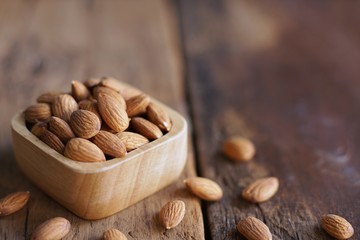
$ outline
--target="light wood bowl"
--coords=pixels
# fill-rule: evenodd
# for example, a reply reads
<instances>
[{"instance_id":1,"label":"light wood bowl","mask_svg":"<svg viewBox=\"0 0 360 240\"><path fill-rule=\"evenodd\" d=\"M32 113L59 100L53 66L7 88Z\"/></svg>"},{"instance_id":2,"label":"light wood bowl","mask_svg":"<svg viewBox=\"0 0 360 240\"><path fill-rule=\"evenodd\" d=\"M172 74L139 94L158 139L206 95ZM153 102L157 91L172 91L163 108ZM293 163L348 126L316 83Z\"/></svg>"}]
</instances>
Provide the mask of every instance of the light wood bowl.
<instances>
[{"instance_id":1,"label":"light wood bowl","mask_svg":"<svg viewBox=\"0 0 360 240\"><path fill-rule=\"evenodd\" d=\"M16 114L12 120L12 135L15 158L20 168L30 180L51 197L72 212L85 219L101 219L116 213L130 206L174 182L180 175L186 163L187 147L187 123L181 115L168 107L154 100L157 103L162 105L172 119L173 126L167 134L160 138L132 151L122 158L116 158L105 162L95 163L87 163L70 160L49 147L27 129L22 111Z\"/></svg>"}]
</instances>

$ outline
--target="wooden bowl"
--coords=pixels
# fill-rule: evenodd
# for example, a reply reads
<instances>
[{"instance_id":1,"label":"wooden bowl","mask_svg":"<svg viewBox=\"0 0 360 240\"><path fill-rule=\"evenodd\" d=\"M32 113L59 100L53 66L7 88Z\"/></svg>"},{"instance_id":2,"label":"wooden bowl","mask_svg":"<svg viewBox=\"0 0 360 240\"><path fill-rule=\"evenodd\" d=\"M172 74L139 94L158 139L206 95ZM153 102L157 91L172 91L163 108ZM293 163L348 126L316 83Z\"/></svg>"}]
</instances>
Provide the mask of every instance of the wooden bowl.
<instances>
[{"instance_id":1,"label":"wooden bowl","mask_svg":"<svg viewBox=\"0 0 360 240\"><path fill-rule=\"evenodd\" d=\"M128 153L125 157L113 159L105 162L93 163L78 162L69 159L50 148L27 129L22 111L16 114L12 120L12 135L14 151L17 163L28 178L46 193L73 213L85 219L100 219L116 213L130 206L174 182L180 175L186 163L187 147L187 124L184 118L173 110L156 101L165 108L171 118L173 125L170 131L162 137Z\"/></svg>"}]
</instances>

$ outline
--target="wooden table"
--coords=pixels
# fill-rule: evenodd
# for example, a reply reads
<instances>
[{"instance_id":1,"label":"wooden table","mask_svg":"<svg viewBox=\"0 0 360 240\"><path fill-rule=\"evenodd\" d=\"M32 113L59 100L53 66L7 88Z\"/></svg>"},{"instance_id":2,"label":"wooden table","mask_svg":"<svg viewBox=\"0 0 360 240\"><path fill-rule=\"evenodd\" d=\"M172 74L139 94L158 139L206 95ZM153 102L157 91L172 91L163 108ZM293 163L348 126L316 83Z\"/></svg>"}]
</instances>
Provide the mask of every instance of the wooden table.
<instances>
[{"instance_id":1,"label":"wooden table","mask_svg":"<svg viewBox=\"0 0 360 240\"><path fill-rule=\"evenodd\" d=\"M50 217L63 216L72 221L72 231L65 239L100 239L104 230L113 227L119 228L131 239L243 239L236 231L235 226L240 219L252 215L264 221L273 233L273 239L332 239L318 226L321 214L334 213L346 217L355 227L354 239L360 239L360 151L358 147L360 140L360 2L324 1L284 1L176 1L47 1L36 0L30 1L8 0L0 2L0 153L0 196L19 190L30 190L32 196L28 206L17 213L0 219L0 239L27 239L36 226ZM189 158L185 171L177 183L115 215L99 221L85 221L72 214L41 192L24 177L15 164L10 137L10 119L15 112L35 101L36 96L48 90L68 88L71 80L104 75L112 75L136 86L186 115L192 127ZM218 182L224 188L224 198L218 203L202 203L185 190L182 180L197 173ZM257 154L253 161L245 164L235 164L224 157L220 152L222 140L231 135L243 135L253 140L257 148ZM280 190L274 198L262 204L249 204L241 198L241 191L250 181L265 176L277 176L280 180ZM166 232L157 221L157 213L163 204L176 197L186 201L187 210L185 218L177 228Z\"/></svg>"}]
</instances>

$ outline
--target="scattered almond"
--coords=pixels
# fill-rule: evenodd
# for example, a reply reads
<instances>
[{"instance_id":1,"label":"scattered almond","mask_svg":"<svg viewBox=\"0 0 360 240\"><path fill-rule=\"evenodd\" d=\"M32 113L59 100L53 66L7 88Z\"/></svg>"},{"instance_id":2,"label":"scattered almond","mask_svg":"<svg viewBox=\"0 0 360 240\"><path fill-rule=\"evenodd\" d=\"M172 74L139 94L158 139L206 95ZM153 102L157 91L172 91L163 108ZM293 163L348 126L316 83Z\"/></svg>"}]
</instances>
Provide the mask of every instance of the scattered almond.
<instances>
[{"instance_id":1,"label":"scattered almond","mask_svg":"<svg viewBox=\"0 0 360 240\"><path fill-rule=\"evenodd\" d=\"M68 123L62 119L54 116L50 118L49 125L49 131L50 131L56 135L62 142L66 142L72 138L76 137Z\"/></svg>"},{"instance_id":2,"label":"scattered almond","mask_svg":"<svg viewBox=\"0 0 360 240\"><path fill-rule=\"evenodd\" d=\"M48 128L47 123L43 122L39 122L35 124L31 129L31 133L40 138L40 137L44 132Z\"/></svg>"},{"instance_id":3,"label":"scattered almond","mask_svg":"<svg viewBox=\"0 0 360 240\"><path fill-rule=\"evenodd\" d=\"M40 137L41 140L46 144L56 151L61 154L63 154L65 146L64 145L60 139L54 134L51 132L47 130L46 129Z\"/></svg>"},{"instance_id":4,"label":"scattered almond","mask_svg":"<svg viewBox=\"0 0 360 240\"><path fill-rule=\"evenodd\" d=\"M243 190L242 195L245 200L252 202L257 203L266 201L273 197L278 190L279 186L279 182L278 178L274 177L268 177L266 178L258 179L249 185Z\"/></svg>"},{"instance_id":5,"label":"scattered almond","mask_svg":"<svg viewBox=\"0 0 360 240\"><path fill-rule=\"evenodd\" d=\"M170 118L167 113L163 110L164 109L157 104L151 103L150 103L147 108L147 114L149 121L150 121L160 128L162 131L167 132L171 130L172 124Z\"/></svg>"},{"instance_id":6,"label":"scattered almond","mask_svg":"<svg viewBox=\"0 0 360 240\"><path fill-rule=\"evenodd\" d=\"M181 222L184 217L185 213L185 204L183 201L179 200L176 200L169 202L162 207L159 214L159 220L162 226L163 226L167 229L170 229L175 227Z\"/></svg>"},{"instance_id":7,"label":"scattered almond","mask_svg":"<svg viewBox=\"0 0 360 240\"><path fill-rule=\"evenodd\" d=\"M149 105L150 101L150 99L147 95L143 94L139 95L138 95L131 98L126 101L126 110L129 117L139 116L140 115L145 113L148 105Z\"/></svg>"},{"instance_id":8,"label":"scattered almond","mask_svg":"<svg viewBox=\"0 0 360 240\"><path fill-rule=\"evenodd\" d=\"M249 217L245 219L240 221L237 225L237 229L246 239L251 240L272 240L272 235L268 227L260 220L254 217Z\"/></svg>"},{"instance_id":9,"label":"scattered almond","mask_svg":"<svg viewBox=\"0 0 360 240\"><path fill-rule=\"evenodd\" d=\"M31 123L35 123L39 121L47 121L51 116L51 108L49 104L45 103L38 103L28 107L24 112L25 120Z\"/></svg>"},{"instance_id":10,"label":"scattered almond","mask_svg":"<svg viewBox=\"0 0 360 240\"><path fill-rule=\"evenodd\" d=\"M139 134L131 132L129 132L123 131L125 132L118 133L116 134L124 144L128 152L140 147L141 146L149 142L149 140L145 137Z\"/></svg>"},{"instance_id":11,"label":"scattered almond","mask_svg":"<svg viewBox=\"0 0 360 240\"><path fill-rule=\"evenodd\" d=\"M354 230L351 224L345 219L344 218L337 215L332 214L328 214L321 217L321 226L328 234L337 239L347 239L353 236L354 232Z\"/></svg>"},{"instance_id":12,"label":"scattered almond","mask_svg":"<svg viewBox=\"0 0 360 240\"><path fill-rule=\"evenodd\" d=\"M156 125L145 119L141 117L133 117L130 122L131 126L134 130L136 132L144 136L150 140L154 140L159 138L163 135L161 131Z\"/></svg>"},{"instance_id":13,"label":"scattered almond","mask_svg":"<svg viewBox=\"0 0 360 240\"><path fill-rule=\"evenodd\" d=\"M23 208L27 203L30 197L30 192L28 191L24 191L20 192L16 192L8 195L0 200L0 216L6 216L16 212Z\"/></svg>"},{"instance_id":14,"label":"scattered almond","mask_svg":"<svg viewBox=\"0 0 360 240\"><path fill-rule=\"evenodd\" d=\"M74 98L71 96L67 94L63 94L58 96L54 99L54 101L52 105L52 109L53 115L62 119L68 122L70 121L70 117L73 112L77 110L78 110L78 105Z\"/></svg>"},{"instance_id":15,"label":"scattered almond","mask_svg":"<svg viewBox=\"0 0 360 240\"><path fill-rule=\"evenodd\" d=\"M99 131L91 140L94 144L98 146L104 153L113 157L120 158L126 155L127 153L126 148L123 142L116 135L106 131Z\"/></svg>"},{"instance_id":16,"label":"scattered almond","mask_svg":"<svg viewBox=\"0 0 360 240\"><path fill-rule=\"evenodd\" d=\"M114 229L110 229L104 232L103 239L104 240L127 240L127 238L122 232L118 230L113 228Z\"/></svg>"},{"instance_id":17,"label":"scattered almond","mask_svg":"<svg viewBox=\"0 0 360 240\"><path fill-rule=\"evenodd\" d=\"M82 83L78 81L72 81L72 94L76 101L80 101L86 99L90 96L90 93L87 87Z\"/></svg>"},{"instance_id":18,"label":"scattered almond","mask_svg":"<svg viewBox=\"0 0 360 240\"><path fill-rule=\"evenodd\" d=\"M120 92L123 87L122 86L119 81L112 77L109 77L105 76L107 77L103 77L102 76L101 81L99 85L104 86L108 88L110 88L116 91L116 92Z\"/></svg>"},{"instance_id":19,"label":"scattered almond","mask_svg":"<svg viewBox=\"0 0 360 240\"><path fill-rule=\"evenodd\" d=\"M226 156L233 160L238 161L248 161L252 159L255 154L255 147L253 143L248 139L241 137L232 137L228 139L223 143L223 151Z\"/></svg>"},{"instance_id":20,"label":"scattered almond","mask_svg":"<svg viewBox=\"0 0 360 240\"><path fill-rule=\"evenodd\" d=\"M110 128L118 132L121 132L127 129L129 125L129 120L126 112L124 108L119 104L117 102L116 98L112 95L107 94L103 93L99 93L97 100L98 100L98 107L102 118Z\"/></svg>"},{"instance_id":21,"label":"scattered almond","mask_svg":"<svg viewBox=\"0 0 360 240\"><path fill-rule=\"evenodd\" d=\"M69 232L71 228L71 224L70 223L67 219L60 217L55 217L44 222L37 227L34 231L31 236L31 240L59 240L66 236Z\"/></svg>"},{"instance_id":22,"label":"scattered almond","mask_svg":"<svg viewBox=\"0 0 360 240\"><path fill-rule=\"evenodd\" d=\"M83 110L77 110L72 113L70 120L70 124L71 128L77 136L83 138L88 139L94 136L100 131L101 125L99 118L92 112L91 111Z\"/></svg>"},{"instance_id":23,"label":"scattered almond","mask_svg":"<svg viewBox=\"0 0 360 240\"><path fill-rule=\"evenodd\" d=\"M42 103L47 103L52 104L54 100L57 96L61 94L62 93L54 92L47 92L42 94L37 98L37 102Z\"/></svg>"},{"instance_id":24,"label":"scattered almond","mask_svg":"<svg viewBox=\"0 0 360 240\"><path fill-rule=\"evenodd\" d=\"M101 162L106 160L105 156L101 149L94 144L88 140L80 138L73 138L67 142L64 153L65 156L73 160L83 162Z\"/></svg>"},{"instance_id":25,"label":"scattered almond","mask_svg":"<svg viewBox=\"0 0 360 240\"><path fill-rule=\"evenodd\" d=\"M201 177L191 177L184 180L184 182L186 186L193 194L202 199L208 201L217 201L221 199L223 195L223 192L220 186L215 182L209 179Z\"/></svg>"}]
</instances>

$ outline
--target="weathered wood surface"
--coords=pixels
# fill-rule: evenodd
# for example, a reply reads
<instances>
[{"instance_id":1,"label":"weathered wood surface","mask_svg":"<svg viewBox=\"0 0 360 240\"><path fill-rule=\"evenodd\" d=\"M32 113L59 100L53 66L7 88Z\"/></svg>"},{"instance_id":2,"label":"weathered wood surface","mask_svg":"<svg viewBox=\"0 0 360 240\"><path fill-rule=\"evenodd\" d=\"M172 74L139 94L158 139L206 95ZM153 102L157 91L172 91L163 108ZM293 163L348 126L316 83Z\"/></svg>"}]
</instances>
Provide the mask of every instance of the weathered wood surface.
<instances>
[{"instance_id":1,"label":"weathered wood surface","mask_svg":"<svg viewBox=\"0 0 360 240\"><path fill-rule=\"evenodd\" d=\"M19 190L30 190L32 196L28 207L13 215L0 219L0 239L27 239L36 226L48 218L62 216L70 220L73 228L66 239L100 239L104 231L112 227L116 227L125 233L129 239L203 239L204 235L202 215L199 201L189 194L184 188L182 181L186 176L195 174L192 150L189 154L189 161L183 175L178 182L137 204L111 217L96 221L85 221L70 213L31 184L20 172L14 161L10 135L10 120L14 113L32 103L40 93L49 90L70 90L70 81L74 79L82 79L92 76L112 75L139 88L181 112L186 113L182 71L182 63L180 58L175 15L173 6L165 1L144 1L0 1L0 107L1 111L0 120L0 196ZM184 220L176 229L165 231L157 221L157 214L162 205L174 198L184 199L187 210Z\"/></svg>"},{"instance_id":2,"label":"weathered wood surface","mask_svg":"<svg viewBox=\"0 0 360 240\"><path fill-rule=\"evenodd\" d=\"M236 0L220 1L186 1L179 1L183 39L188 71L188 80L200 170L200 174L218 181L224 188L224 197L220 202L206 204L206 215L209 228L208 237L212 239L244 239L236 232L235 225L241 218L253 215L264 221L269 227L275 239L332 239L319 228L318 220L322 214L335 213L347 218L355 228L354 239L360 239L360 153L358 146L360 139L359 116L360 90L360 55L359 2L319 1L240 1ZM222 142L226 137L237 134L248 137L254 141L257 147L257 154L254 160L246 164L236 164L223 157L219 150ZM260 204L250 204L241 199L241 191L250 181L265 176L277 176L281 184L278 194L270 201Z\"/></svg>"}]
</instances>

